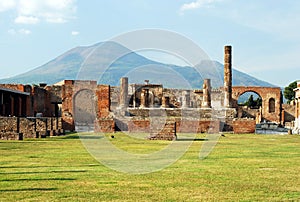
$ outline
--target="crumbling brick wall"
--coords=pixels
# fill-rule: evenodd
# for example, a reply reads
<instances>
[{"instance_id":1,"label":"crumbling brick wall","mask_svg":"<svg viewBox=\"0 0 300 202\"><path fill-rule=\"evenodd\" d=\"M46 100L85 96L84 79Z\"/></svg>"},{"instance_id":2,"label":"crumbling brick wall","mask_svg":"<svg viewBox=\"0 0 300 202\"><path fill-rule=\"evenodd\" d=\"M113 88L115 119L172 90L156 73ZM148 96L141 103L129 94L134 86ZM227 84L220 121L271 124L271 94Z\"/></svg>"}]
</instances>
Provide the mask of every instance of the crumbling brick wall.
<instances>
[{"instance_id":1,"label":"crumbling brick wall","mask_svg":"<svg viewBox=\"0 0 300 202\"><path fill-rule=\"evenodd\" d=\"M23 138L33 138L49 135L59 135L64 133L62 127L62 119L60 118L51 117L47 118L43 117L44 118L30 118L8 117L0 117L0 139L10 140L11 139L17 140L19 139L19 135L21 134Z\"/></svg>"},{"instance_id":2,"label":"crumbling brick wall","mask_svg":"<svg viewBox=\"0 0 300 202\"><path fill-rule=\"evenodd\" d=\"M148 119L142 119L138 120L132 120L128 122L128 131L131 132L142 132L149 133L150 131L150 120Z\"/></svg>"},{"instance_id":3,"label":"crumbling brick wall","mask_svg":"<svg viewBox=\"0 0 300 202\"><path fill-rule=\"evenodd\" d=\"M170 141L175 140L177 139L176 130L176 122L172 121L168 121L164 123L164 125L159 131L155 128L151 128L150 135L148 139L153 140L168 140Z\"/></svg>"},{"instance_id":4,"label":"crumbling brick wall","mask_svg":"<svg viewBox=\"0 0 300 202\"><path fill-rule=\"evenodd\" d=\"M192 133L190 132L197 133L216 133L220 132L220 121L218 120L176 120L176 124L177 132L180 133Z\"/></svg>"},{"instance_id":5,"label":"crumbling brick wall","mask_svg":"<svg viewBox=\"0 0 300 202\"><path fill-rule=\"evenodd\" d=\"M251 133L255 133L256 125L256 121L251 119L235 119L237 120L233 120L232 125L233 125L233 129L234 133L238 134Z\"/></svg>"}]
</instances>

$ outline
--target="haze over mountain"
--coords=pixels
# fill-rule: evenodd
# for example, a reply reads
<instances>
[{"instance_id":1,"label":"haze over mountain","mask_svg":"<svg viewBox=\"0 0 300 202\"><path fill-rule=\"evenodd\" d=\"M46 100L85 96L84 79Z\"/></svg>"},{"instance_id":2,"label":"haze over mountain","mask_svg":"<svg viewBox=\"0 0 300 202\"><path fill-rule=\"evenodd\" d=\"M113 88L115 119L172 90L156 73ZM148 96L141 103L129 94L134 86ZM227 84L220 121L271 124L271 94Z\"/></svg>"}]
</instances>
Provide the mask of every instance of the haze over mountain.
<instances>
[{"instance_id":1,"label":"haze over mountain","mask_svg":"<svg viewBox=\"0 0 300 202\"><path fill-rule=\"evenodd\" d=\"M173 65L160 63L146 58L138 54L115 42L105 42L85 47L77 47L72 49L43 65L28 72L9 78L0 80L0 83L12 83L33 84L46 83L51 85L63 80L69 79L73 80L77 79L84 80L96 80L102 84L108 84L114 86L119 85L119 81L120 77L125 76L129 77L129 83L142 83L147 79L151 83L162 84L166 87L171 88L202 88L203 79L210 78L213 87L219 87L223 85L223 65L216 61L201 60L203 61L195 67ZM234 69L233 70L233 86L275 86Z\"/></svg>"}]
</instances>

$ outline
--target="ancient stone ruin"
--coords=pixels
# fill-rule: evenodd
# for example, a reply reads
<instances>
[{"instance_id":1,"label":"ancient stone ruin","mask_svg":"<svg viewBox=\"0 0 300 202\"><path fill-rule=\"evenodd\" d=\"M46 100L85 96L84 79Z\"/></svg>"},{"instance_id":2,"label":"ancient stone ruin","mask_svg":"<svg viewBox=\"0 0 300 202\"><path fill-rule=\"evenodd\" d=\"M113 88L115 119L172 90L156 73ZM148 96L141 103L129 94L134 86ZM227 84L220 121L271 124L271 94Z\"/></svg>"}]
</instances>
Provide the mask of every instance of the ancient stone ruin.
<instances>
[{"instance_id":1,"label":"ancient stone ruin","mask_svg":"<svg viewBox=\"0 0 300 202\"><path fill-rule=\"evenodd\" d=\"M0 113L2 121L1 135L10 131L27 134L24 129L8 129L4 127L11 117L23 117L19 120L35 127L27 130L38 132L35 125L29 117L42 117L50 123L39 131L65 130L70 131L85 131L106 132L127 131L132 133L137 132L147 133L148 139L157 139L172 140L176 139L178 133L216 133L226 131L237 133L254 133L256 124L262 122L273 122L277 124L283 124L285 120L282 114L281 97L281 88L269 87L254 87L232 86L232 46L224 46L224 86L213 90L210 78L204 79L203 89L169 89L160 84L153 84L147 79L144 84L129 84L127 77L120 78L120 86L99 85L96 81L78 80L66 80L50 86L42 85L37 86L6 84L0 85ZM254 92L260 95L262 99L262 107L254 112L249 113L254 115L251 117L243 117L243 110L248 110L240 107L237 102L238 97L246 92ZM23 137L35 137L34 132Z\"/></svg>"},{"instance_id":2,"label":"ancient stone ruin","mask_svg":"<svg viewBox=\"0 0 300 202\"><path fill-rule=\"evenodd\" d=\"M298 134L300 134L300 81L298 81L297 83L297 87L298 88L294 89L295 93L295 123L293 131L293 133Z\"/></svg>"}]
</instances>

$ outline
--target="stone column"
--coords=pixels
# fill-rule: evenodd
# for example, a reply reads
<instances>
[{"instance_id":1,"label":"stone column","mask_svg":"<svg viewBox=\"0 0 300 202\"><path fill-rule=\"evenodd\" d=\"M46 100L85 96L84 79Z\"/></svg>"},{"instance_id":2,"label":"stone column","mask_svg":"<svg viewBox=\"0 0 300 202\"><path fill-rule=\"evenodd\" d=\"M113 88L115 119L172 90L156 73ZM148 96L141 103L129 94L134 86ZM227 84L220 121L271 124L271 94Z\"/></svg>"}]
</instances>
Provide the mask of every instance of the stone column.
<instances>
[{"instance_id":1,"label":"stone column","mask_svg":"<svg viewBox=\"0 0 300 202\"><path fill-rule=\"evenodd\" d=\"M184 91L183 94L183 96L182 99L183 97L182 102L182 108L189 108L190 106L190 96L188 91Z\"/></svg>"},{"instance_id":2,"label":"stone column","mask_svg":"<svg viewBox=\"0 0 300 202\"><path fill-rule=\"evenodd\" d=\"M233 105L231 105L232 99L232 47L230 46L225 46L224 64L224 107L229 108Z\"/></svg>"},{"instance_id":3,"label":"stone column","mask_svg":"<svg viewBox=\"0 0 300 202\"><path fill-rule=\"evenodd\" d=\"M163 96L162 99L162 103L161 107L164 108L169 108L170 106L169 101L169 97L167 96Z\"/></svg>"},{"instance_id":4,"label":"stone column","mask_svg":"<svg viewBox=\"0 0 300 202\"><path fill-rule=\"evenodd\" d=\"M150 107L149 106L149 90L147 89L142 89L141 98L141 103L140 108Z\"/></svg>"},{"instance_id":5,"label":"stone column","mask_svg":"<svg viewBox=\"0 0 300 202\"><path fill-rule=\"evenodd\" d=\"M119 107L122 108L127 108L128 106L127 98L128 94L128 78L126 77L122 77L120 80L120 100Z\"/></svg>"},{"instance_id":6,"label":"stone column","mask_svg":"<svg viewBox=\"0 0 300 202\"><path fill-rule=\"evenodd\" d=\"M204 79L203 88L203 102L202 107L207 108L211 108L211 80L209 79Z\"/></svg>"}]
</instances>

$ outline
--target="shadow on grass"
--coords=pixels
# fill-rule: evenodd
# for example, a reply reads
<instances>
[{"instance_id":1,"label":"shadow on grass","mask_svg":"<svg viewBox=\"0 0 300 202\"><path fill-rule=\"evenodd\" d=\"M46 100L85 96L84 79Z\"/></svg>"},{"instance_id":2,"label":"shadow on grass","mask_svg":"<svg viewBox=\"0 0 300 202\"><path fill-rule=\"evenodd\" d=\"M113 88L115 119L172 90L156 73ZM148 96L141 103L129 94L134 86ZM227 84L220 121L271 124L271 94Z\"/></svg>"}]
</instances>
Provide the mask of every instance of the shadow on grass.
<instances>
[{"instance_id":1,"label":"shadow on grass","mask_svg":"<svg viewBox=\"0 0 300 202\"><path fill-rule=\"evenodd\" d=\"M208 141L208 139L202 138L194 138L196 139L192 138L179 138L175 140L178 141Z\"/></svg>"},{"instance_id":2,"label":"shadow on grass","mask_svg":"<svg viewBox=\"0 0 300 202\"><path fill-rule=\"evenodd\" d=\"M0 166L0 169L13 168L61 168L61 169L65 168L69 168L69 169L73 167L69 166L55 166L53 165L49 166L35 165L31 165L29 166ZM86 170L59 170L55 171L55 170L53 171L47 171L50 172L86 172ZM91 167L98 166L101 164L86 164L75 166L75 168Z\"/></svg>"},{"instance_id":3,"label":"shadow on grass","mask_svg":"<svg viewBox=\"0 0 300 202\"><path fill-rule=\"evenodd\" d=\"M72 181L77 179L73 178L39 178L33 179L35 178L31 179L26 178L23 178L19 179L6 179L0 180L0 182L11 182L15 181L13 182L24 181Z\"/></svg>"},{"instance_id":4,"label":"shadow on grass","mask_svg":"<svg viewBox=\"0 0 300 202\"><path fill-rule=\"evenodd\" d=\"M36 174L51 173L77 173L88 172L85 170L76 170L72 171L69 170L65 171L46 171L30 172L0 172L0 174ZM5 167L8 168L10 167Z\"/></svg>"},{"instance_id":5,"label":"shadow on grass","mask_svg":"<svg viewBox=\"0 0 300 202\"><path fill-rule=\"evenodd\" d=\"M102 139L103 137L104 136L90 135L86 135L86 136L84 135L80 135L79 138L82 139Z\"/></svg>"},{"instance_id":6,"label":"shadow on grass","mask_svg":"<svg viewBox=\"0 0 300 202\"><path fill-rule=\"evenodd\" d=\"M21 188L17 189L0 189L0 192L12 192L27 191L50 191L59 190L56 188Z\"/></svg>"}]
</instances>

